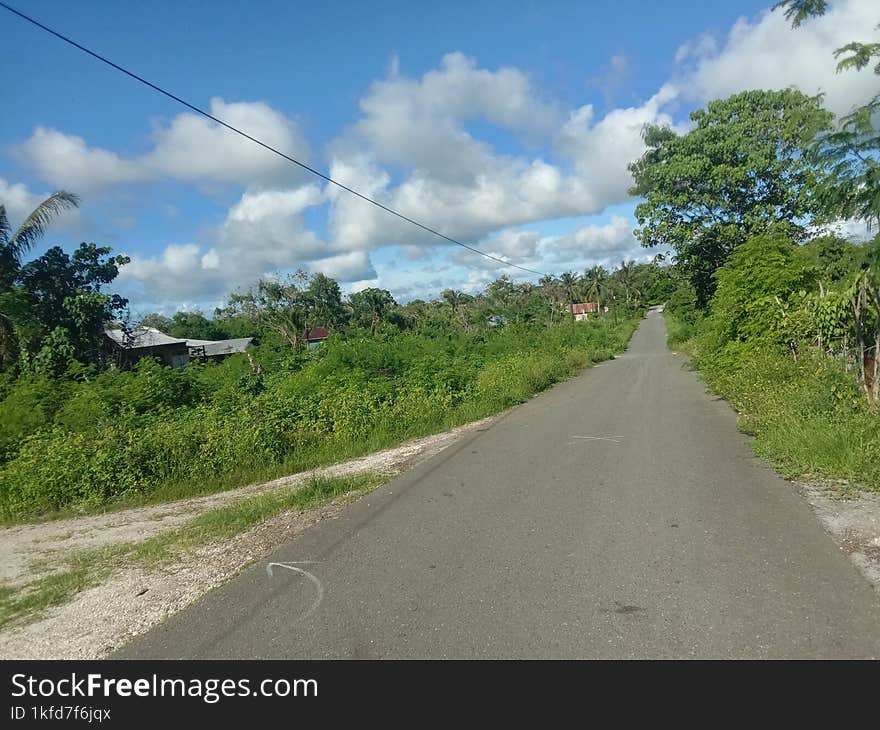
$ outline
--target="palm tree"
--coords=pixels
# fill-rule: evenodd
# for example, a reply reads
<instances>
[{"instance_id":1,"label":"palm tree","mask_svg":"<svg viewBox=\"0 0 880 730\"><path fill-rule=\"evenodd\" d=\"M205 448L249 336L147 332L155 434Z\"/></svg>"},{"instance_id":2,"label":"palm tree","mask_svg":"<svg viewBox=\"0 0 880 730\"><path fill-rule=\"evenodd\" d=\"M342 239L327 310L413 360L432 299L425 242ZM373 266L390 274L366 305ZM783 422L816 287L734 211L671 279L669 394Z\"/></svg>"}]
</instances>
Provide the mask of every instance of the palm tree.
<instances>
[{"instance_id":1,"label":"palm tree","mask_svg":"<svg viewBox=\"0 0 880 730\"><path fill-rule=\"evenodd\" d=\"M79 196L65 191L57 191L40 203L27 217L18 229L12 234L4 203L0 203L0 264L3 268L3 274L7 275L18 270L24 257L33 246L38 238L44 233L52 220L65 210L79 205Z\"/></svg>"},{"instance_id":2,"label":"palm tree","mask_svg":"<svg viewBox=\"0 0 880 730\"><path fill-rule=\"evenodd\" d=\"M638 304L641 299L641 293L635 285L635 267L636 265L634 261L629 262L623 261L620 266L617 273L617 278L623 290L628 307L634 300Z\"/></svg>"},{"instance_id":3,"label":"palm tree","mask_svg":"<svg viewBox=\"0 0 880 730\"><path fill-rule=\"evenodd\" d=\"M555 316L562 313L563 309L563 293L559 281L551 275L545 275L539 279L539 285L541 289L541 295L547 303L549 310L549 315L548 327L552 326Z\"/></svg>"},{"instance_id":4,"label":"palm tree","mask_svg":"<svg viewBox=\"0 0 880 730\"><path fill-rule=\"evenodd\" d=\"M605 301L607 290L607 272L602 266L594 266L585 273L585 279L587 283L587 296L590 300L595 301L600 309Z\"/></svg>"},{"instance_id":5,"label":"palm tree","mask_svg":"<svg viewBox=\"0 0 880 730\"><path fill-rule=\"evenodd\" d=\"M575 300L575 292L579 283L579 279L578 275L571 271L566 271L561 274L559 281L567 296L568 304L573 304Z\"/></svg>"},{"instance_id":6,"label":"palm tree","mask_svg":"<svg viewBox=\"0 0 880 730\"><path fill-rule=\"evenodd\" d=\"M457 319L468 329L465 314L465 305L472 300L472 297L460 291L447 289L441 292L441 296L444 304L450 308L453 322Z\"/></svg>"}]
</instances>

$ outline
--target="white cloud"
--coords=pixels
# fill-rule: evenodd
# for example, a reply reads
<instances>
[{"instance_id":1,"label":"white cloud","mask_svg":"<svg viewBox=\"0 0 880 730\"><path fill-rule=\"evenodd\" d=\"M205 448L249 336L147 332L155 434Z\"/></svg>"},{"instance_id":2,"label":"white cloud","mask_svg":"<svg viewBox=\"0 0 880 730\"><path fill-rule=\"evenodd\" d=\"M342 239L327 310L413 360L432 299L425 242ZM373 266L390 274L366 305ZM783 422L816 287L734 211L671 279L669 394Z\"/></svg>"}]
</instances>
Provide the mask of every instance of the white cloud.
<instances>
[{"instance_id":1,"label":"white cloud","mask_svg":"<svg viewBox=\"0 0 880 730\"><path fill-rule=\"evenodd\" d=\"M561 236L547 237L540 242L540 252L546 259L557 264L592 262L596 264L619 263L622 259L641 257L647 254L634 237L632 221L624 216L614 215L608 222L602 225L593 224L581 227Z\"/></svg>"},{"instance_id":2,"label":"white cloud","mask_svg":"<svg viewBox=\"0 0 880 730\"><path fill-rule=\"evenodd\" d=\"M525 75L514 69L491 71L477 68L474 61L460 54L448 54L437 69L416 80L397 76L374 84L361 102L362 117L332 147L331 176L413 219L460 240L475 240L499 229L554 218L598 213L608 205L626 199L632 180L626 166L643 152L642 129L647 122L672 124L672 117L664 109L677 99L676 88L668 84L641 106L616 110L597 120L591 105L563 116L558 105L546 102L537 95ZM443 241L342 192L330 190L332 238L341 249L369 249L385 245L443 245ZM527 154L528 144L501 154L467 131L467 122L476 118L520 135L539 136L545 155ZM403 166L403 178L394 182L386 166Z\"/></svg>"},{"instance_id":3,"label":"white cloud","mask_svg":"<svg viewBox=\"0 0 880 730\"><path fill-rule=\"evenodd\" d=\"M502 230L493 241L489 242L490 253L500 257L509 257L515 261L534 257L537 245L541 238L540 231L520 231Z\"/></svg>"},{"instance_id":4,"label":"white cloud","mask_svg":"<svg viewBox=\"0 0 880 730\"><path fill-rule=\"evenodd\" d=\"M167 125L158 124L152 133L153 149L144 155L128 158L107 150L89 146L83 138L38 126L29 138L14 149L15 156L24 164L35 169L42 179L57 187L83 191L121 184L166 179L236 182L246 185L269 185L303 178L304 173L284 159L204 117L191 113L175 116ZM210 113L289 155L308 162L309 148L294 122L263 102L228 103L218 97L210 101Z\"/></svg>"},{"instance_id":5,"label":"white cloud","mask_svg":"<svg viewBox=\"0 0 880 730\"><path fill-rule=\"evenodd\" d=\"M685 126L675 124L672 115L664 110L676 101L679 94L677 87L667 83L641 106L613 110L596 122L592 105L584 106L572 112L560 131L556 142L558 149L572 159L584 185L588 185L599 204L599 210L610 204L626 200L633 180L626 166L642 155L645 149L642 132L646 124L668 125L684 133Z\"/></svg>"},{"instance_id":6,"label":"white cloud","mask_svg":"<svg viewBox=\"0 0 880 730\"><path fill-rule=\"evenodd\" d=\"M149 176L146 170L135 162L123 159L115 153L103 149L89 148L84 139L74 135L68 135L56 130L38 127L28 139L14 150L17 157L26 164L34 168L40 177L56 187L82 191L96 187L147 180Z\"/></svg>"},{"instance_id":7,"label":"white cloud","mask_svg":"<svg viewBox=\"0 0 880 730\"><path fill-rule=\"evenodd\" d=\"M876 0L834 0L826 15L804 23L794 30L781 11L760 13L755 19L740 18L724 39L718 40L705 36L680 48L675 60L684 64L680 71L684 80L680 85L690 98L702 102L750 89L780 89L794 86L809 94L825 92L824 105L837 114L847 113L854 105L865 103L877 93L876 77L867 70L863 72L849 71L837 74L834 50L853 40L861 39L876 26L880 18Z\"/></svg>"},{"instance_id":8,"label":"white cloud","mask_svg":"<svg viewBox=\"0 0 880 730\"><path fill-rule=\"evenodd\" d=\"M11 225L15 225L22 220L46 197L30 192L24 184L18 183L13 184L0 177L0 203L6 207L6 213Z\"/></svg>"},{"instance_id":9,"label":"white cloud","mask_svg":"<svg viewBox=\"0 0 880 730\"><path fill-rule=\"evenodd\" d=\"M157 177L169 177L185 180L207 179L252 184L288 179L296 168L288 161L204 117L185 112L175 117L168 126L158 126L153 135L154 150L140 162ZM213 98L210 103L210 113L214 116L290 156L307 163L310 156L309 147L294 122L264 102L228 103L220 98Z\"/></svg>"},{"instance_id":10,"label":"white cloud","mask_svg":"<svg viewBox=\"0 0 880 730\"><path fill-rule=\"evenodd\" d=\"M376 276L367 252L339 250L304 227L303 214L307 208L323 204L326 196L318 185L311 184L292 189L247 191L229 210L223 223L210 232L211 246L206 248L195 243L167 245L160 255L148 257L133 254L131 263L121 270L120 280L128 283L139 282L155 298L198 300L199 296L220 299L237 288L249 286L261 276L275 272L298 268L325 273L342 281L353 281Z\"/></svg>"}]
</instances>

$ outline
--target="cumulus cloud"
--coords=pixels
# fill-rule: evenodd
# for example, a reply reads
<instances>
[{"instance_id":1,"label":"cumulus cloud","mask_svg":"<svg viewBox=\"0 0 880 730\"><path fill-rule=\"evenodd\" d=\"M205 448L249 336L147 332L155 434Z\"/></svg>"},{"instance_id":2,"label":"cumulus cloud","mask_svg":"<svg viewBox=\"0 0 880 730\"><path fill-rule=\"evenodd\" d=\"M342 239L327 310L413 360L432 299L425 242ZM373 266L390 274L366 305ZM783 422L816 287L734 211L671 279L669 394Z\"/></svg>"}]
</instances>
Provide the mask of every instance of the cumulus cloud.
<instances>
[{"instance_id":1,"label":"cumulus cloud","mask_svg":"<svg viewBox=\"0 0 880 730\"><path fill-rule=\"evenodd\" d=\"M705 36L685 44L678 51L675 59L682 64L679 73L686 82L680 85L689 98L702 102L750 89L779 89L794 86L809 94L824 92L824 105L837 114L847 113L853 106L865 103L876 94L876 78L868 71L863 73L852 71L837 74L833 51L875 27L879 18L876 0L835 0L825 16L809 20L793 30L781 11L765 11L753 19L739 18L724 39Z\"/></svg>"},{"instance_id":2,"label":"cumulus cloud","mask_svg":"<svg viewBox=\"0 0 880 730\"><path fill-rule=\"evenodd\" d=\"M207 247L192 243L168 245L159 255L148 257L133 254L131 263L122 269L120 280L130 283L138 282L155 297L172 299L221 298L237 288L251 284L259 277L275 272L298 268L321 272L345 282L375 277L375 273L367 252L340 250L305 228L303 214L306 209L324 203L325 195L319 185L311 184L289 190L247 190L229 210L223 223L209 234L213 245Z\"/></svg>"},{"instance_id":3,"label":"cumulus cloud","mask_svg":"<svg viewBox=\"0 0 880 730\"><path fill-rule=\"evenodd\" d=\"M556 143L559 150L572 159L583 183L590 186L592 193L600 203L600 209L627 198L633 180L626 166L642 155L645 149L642 132L646 124L655 124L673 127L679 132L687 131L685 125L676 125L671 114L664 110L680 96L677 87L666 83L660 90L640 106L612 110L597 122L592 105L586 105L572 112L560 131Z\"/></svg>"},{"instance_id":4,"label":"cumulus cloud","mask_svg":"<svg viewBox=\"0 0 880 730\"><path fill-rule=\"evenodd\" d=\"M95 187L146 180L149 176L146 170L135 162L123 159L115 153L102 149L89 147L84 139L78 136L65 134L56 130L38 127L29 138L15 149L16 156L24 163L34 168L40 177L56 187L77 190L91 189Z\"/></svg>"},{"instance_id":5,"label":"cumulus cloud","mask_svg":"<svg viewBox=\"0 0 880 730\"><path fill-rule=\"evenodd\" d=\"M5 205L7 217L12 225L24 219L45 197L29 191L23 183L11 183L0 177L0 204Z\"/></svg>"},{"instance_id":6,"label":"cumulus cloud","mask_svg":"<svg viewBox=\"0 0 880 730\"><path fill-rule=\"evenodd\" d=\"M645 123L674 124L665 108L677 99L677 89L669 84L640 106L615 110L598 119L591 104L564 115L559 106L541 99L525 75L514 69L487 70L478 68L473 60L458 53L446 55L438 68L417 79L395 76L374 84L361 102L362 117L332 146L331 176L450 237L473 241L499 229L554 218L592 214L626 198L632 180L626 166L644 151L641 131ZM344 193L331 191L330 227L335 241L344 248L367 249L385 245L442 245L442 241ZM537 137L546 153L539 155L528 154L529 144L501 153L468 132L468 122L475 119L495 125L515 135ZM393 182L389 167L403 167L403 177Z\"/></svg>"},{"instance_id":7,"label":"cumulus cloud","mask_svg":"<svg viewBox=\"0 0 880 730\"><path fill-rule=\"evenodd\" d=\"M625 260L648 261L660 251L643 248L633 235L633 221L625 216L613 214L606 223L581 225L562 235L543 235L538 231L504 230L497 235L479 242L480 249L513 263L551 273L566 270L581 270L597 265L613 267ZM446 257L457 265L492 273L492 279L504 273L514 278L530 278L523 271L461 250L455 250Z\"/></svg>"},{"instance_id":8,"label":"cumulus cloud","mask_svg":"<svg viewBox=\"0 0 880 730\"><path fill-rule=\"evenodd\" d=\"M83 138L39 126L27 140L16 147L13 152L20 162L32 168L45 180L54 186L81 191L128 183L167 179L194 181L209 180L246 184L273 184L302 178L303 173L282 158L206 118L191 112L175 116L168 124L157 124L152 132L153 149L144 155L128 158L108 150L89 146ZM210 101L210 113L285 153L305 161L309 160L309 148L294 122L263 102L228 103L218 97Z\"/></svg>"},{"instance_id":9,"label":"cumulus cloud","mask_svg":"<svg viewBox=\"0 0 880 730\"><path fill-rule=\"evenodd\" d=\"M544 238L540 244L540 252L549 261L562 265L573 264L575 268L583 262L592 262L593 265L600 264L618 263L622 260L632 258L650 257L634 237L632 221L624 216L614 215L607 223L600 225L593 224L579 227L564 235Z\"/></svg>"}]
</instances>

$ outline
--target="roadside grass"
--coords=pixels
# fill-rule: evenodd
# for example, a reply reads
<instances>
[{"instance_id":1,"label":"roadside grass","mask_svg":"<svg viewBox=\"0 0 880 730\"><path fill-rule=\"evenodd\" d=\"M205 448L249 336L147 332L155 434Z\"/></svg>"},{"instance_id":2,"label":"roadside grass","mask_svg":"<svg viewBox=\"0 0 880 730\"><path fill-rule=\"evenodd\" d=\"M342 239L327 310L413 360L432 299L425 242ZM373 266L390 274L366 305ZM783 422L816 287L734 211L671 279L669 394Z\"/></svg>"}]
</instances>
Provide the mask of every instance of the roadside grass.
<instances>
[{"instance_id":1,"label":"roadside grass","mask_svg":"<svg viewBox=\"0 0 880 730\"><path fill-rule=\"evenodd\" d=\"M670 347L687 354L712 392L727 400L737 412L739 429L753 437L751 445L756 454L770 462L779 473L788 478L817 478L849 482L849 486L841 494L854 494L857 490L880 491L880 412L869 407L859 392L851 373L846 373L836 362L803 354L797 362L785 354L742 347L719 353L702 351L693 328L683 325L667 310L666 315ZM688 340L676 339L690 332Z\"/></svg>"},{"instance_id":2,"label":"roadside grass","mask_svg":"<svg viewBox=\"0 0 880 730\"><path fill-rule=\"evenodd\" d=\"M78 551L64 558L62 569L37 579L19 588L0 586L0 630L11 625L19 625L39 618L46 609L69 602L80 592L96 585L125 567L140 567L151 570L167 565L208 544L232 538L276 515L293 510L303 512L336 501L352 501L372 491L386 481L387 476L374 472L336 477L314 477L303 485L236 501L232 504L210 510L179 527L159 534L141 543L128 543ZM34 567L45 569L51 567L43 561Z\"/></svg>"},{"instance_id":3,"label":"roadside grass","mask_svg":"<svg viewBox=\"0 0 880 730\"><path fill-rule=\"evenodd\" d=\"M694 327L682 321L667 310L664 310L664 317L667 328L667 346L672 350L687 352L688 343L694 335Z\"/></svg>"}]
</instances>

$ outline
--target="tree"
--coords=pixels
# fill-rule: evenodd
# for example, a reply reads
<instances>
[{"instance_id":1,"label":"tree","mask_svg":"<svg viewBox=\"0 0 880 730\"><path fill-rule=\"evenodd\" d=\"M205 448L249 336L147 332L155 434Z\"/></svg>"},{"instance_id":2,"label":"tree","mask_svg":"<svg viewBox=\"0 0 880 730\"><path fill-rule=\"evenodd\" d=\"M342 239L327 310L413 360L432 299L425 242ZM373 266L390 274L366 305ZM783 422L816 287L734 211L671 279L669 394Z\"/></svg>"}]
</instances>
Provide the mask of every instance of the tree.
<instances>
[{"instance_id":1,"label":"tree","mask_svg":"<svg viewBox=\"0 0 880 730\"><path fill-rule=\"evenodd\" d=\"M559 283L565 294L568 304L573 304L577 298L577 293L581 280L575 272L571 271L567 271L562 273L559 279Z\"/></svg>"},{"instance_id":2,"label":"tree","mask_svg":"<svg viewBox=\"0 0 880 730\"><path fill-rule=\"evenodd\" d=\"M626 304L628 306L634 303L637 305L641 302L642 293L639 289L636 282L636 265L634 261L630 262L622 261L616 273L616 278L623 292Z\"/></svg>"},{"instance_id":3,"label":"tree","mask_svg":"<svg viewBox=\"0 0 880 730\"><path fill-rule=\"evenodd\" d=\"M880 151L880 132L875 121L880 115L880 95L871 102L843 118L839 129L819 136L811 150L816 160L830 167L830 176L820 190L820 198L828 218L852 218L864 220L871 227L880 227L880 162L877 158Z\"/></svg>"},{"instance_id":4,"label":"tree","mask_svg":"<svg viewBox=\"0 0 880 730\"><path fill-rule=\"evenodd\" d=\"M597 265L585 271L583 279L584 288L584 292L588 300L596 303L601 307L605 303L608 292L608 272L601 266Z\"/></svg>"},{"instance_id":5,"label":"tree","mask_svg":"<svg viewBox=\"0 0 880 730\"><path fill-rule=\"evenodd\" d=\"M371 330L375 334L381 324L392 310L398 305L389 291L377 288L367 288L349 295L349 301L353 315L353 321L361 326L368 326Z\"/></svg>"},{"instance_id":6,"label":"tree","mask_svg":"<svg viewBox=\"0 0 880 730\"><path fill-rule=\"evenodd\" d=\"M274 333L294 348L300 347L308 329L318 326L334 327L343 321L344 311L338 283L322 274L316 274L310 278L302 269L284 278L261 279L256 286L245 292L233 294L230 298L227 307L214 313L226 325L235 318L242 318L254 321L260 329Z\"/></svg>"},{"instance_id":7,"label":"tree","mask_svg":"<svg viewBox=\"0 0 880 730\"><path fill-rule=\"evenodd\" d=\"M667 245L675 249L677 263L684 269L696 291L699 305L705 307L715 288L713 275L739 244L782 223L791 235L800 236L819 214L820 205L815 194L822 180L821 170L804 153L817 133L829 129L833 115L820 107L820 97L808 97L793 89L782 91L747 91L713 103L690 114L696 128L681 136L671 130L648 124L643 135L649 150L629 167L636 183L630 192L645 199L636 206L637 236L645 247Z\"/></svg>"},{"instance_id":8,"label":"tree","mask_svg":"<svg viewBox=\"0 0 880 730\"><path fill-rule=\"evenodd\" d=\"M52 220L65 210L78 206L79 198L74 194L64 191L57 191L42 202L28 215L18 229L13 232L4 203L0 203L0 371L8 366L18 357L18 347L15 334L16 324L26 317L28 305L26 294L15 284L25 255L45 232Z\"/></svg>"},{"instance_id":9,"label":"tree","mask_svg":"<svg viewBox=\"0 0 880 730\"><path fill-rule=\"evenodd\" d=\"M776 232L771 234L753 237L739 246L716 275L718 285L707 321L707 330L714 348L719 350L732 342L760 341L790 346L784 315L789 299L813 288L816 272L807 262L808 254L784 233Z\"/></svg>"},{"instance_id":10,"label":"tree","mask_svg":"<svg viewBox=\"0 0 880 730\"><path fill-rule=\"evenodd\" d=\"M231 295L227 307L218 313L223 317L244 317L255 321L261 329L274 333L294 348L299 348L302 334L307 327L309 310L304 286L308 279L307 275L301 270L282 279L260 279L256 286L245 292Z\"/></svg>"},{"instance_id":11,"label":"tree","mask_svg":"<svg viewBox=\"0 0 880 730\"><path fill-rule=\"evenodd\" d=\"M13 233L7 217L6 206L0 202L0 286L10 286L15 275L22 265L23 257L28 253L35 243L45 232L52 220L64 211L79 205L79 197L66 191L57 191L40 203L26 218L17 230Z\"/></svg>"},{"instance_id":12,"label":"tree","mask_svg":"<svg viewBox=\"0 0 880 730\"><path fill-rule=\"evenodd\" d=\"M105 323L120 316L129 302L118 294L103 294L103 287L116 279L121 266L131 261L127 256L113 256L111 247L98 247L93 243L81 243L71 256L58 247L52 247L46 253L22 266L16 279L27 299L27 313L18 320L17 327L21 356L33 363L36 370L49 374L61 374L73 359L83 363L98 363L102 360Z\"/></svg>"},{"instance_id":13,"label":"tree","mask_svg":"<svg viewBox=\"0 0 880 730\"><path fill-rule=\"evenodd\" d=\"M304 293L308 309L307 316L307 327L322 326L332 328L342 323L344 318L345 312L342 302L340 289L337 282L321 273L313 275Z\"/></svg>"},{"instance_id":14,"label":"tree","mask_svg":"<svg viewBox=\"0 0 880 730\"><path fill-rule=\"evenodd\" d=\"M464 304L471 300L470 296L460 291L449 289L447 289L441 292L442 301L449 307L453 316L454 317L459 314Z\"/></svg>"},{"instance_id":15,"label":"tree","mask_svg":"<svg viewBox=\"0 0 880 730\"><path fill-rule=\"evenodd\" d=\"M187 312L183 311L177 311L169 322L167 329L157 328L176 338L186 339L219 340L230 336L221 324L204 316L200 311Z\"/></svg>"},{"instance_id":16,"label":"tree","mask_svg":"<svg viewBox=\"0 0 880 730\"><path fill-rule=\"evenodd\" d=\"M173 324L171 319L158 313L150 313L142 318L139 323L140 327L156 329L164 333L169 334Z\"/></svg>"}]
</instances>

